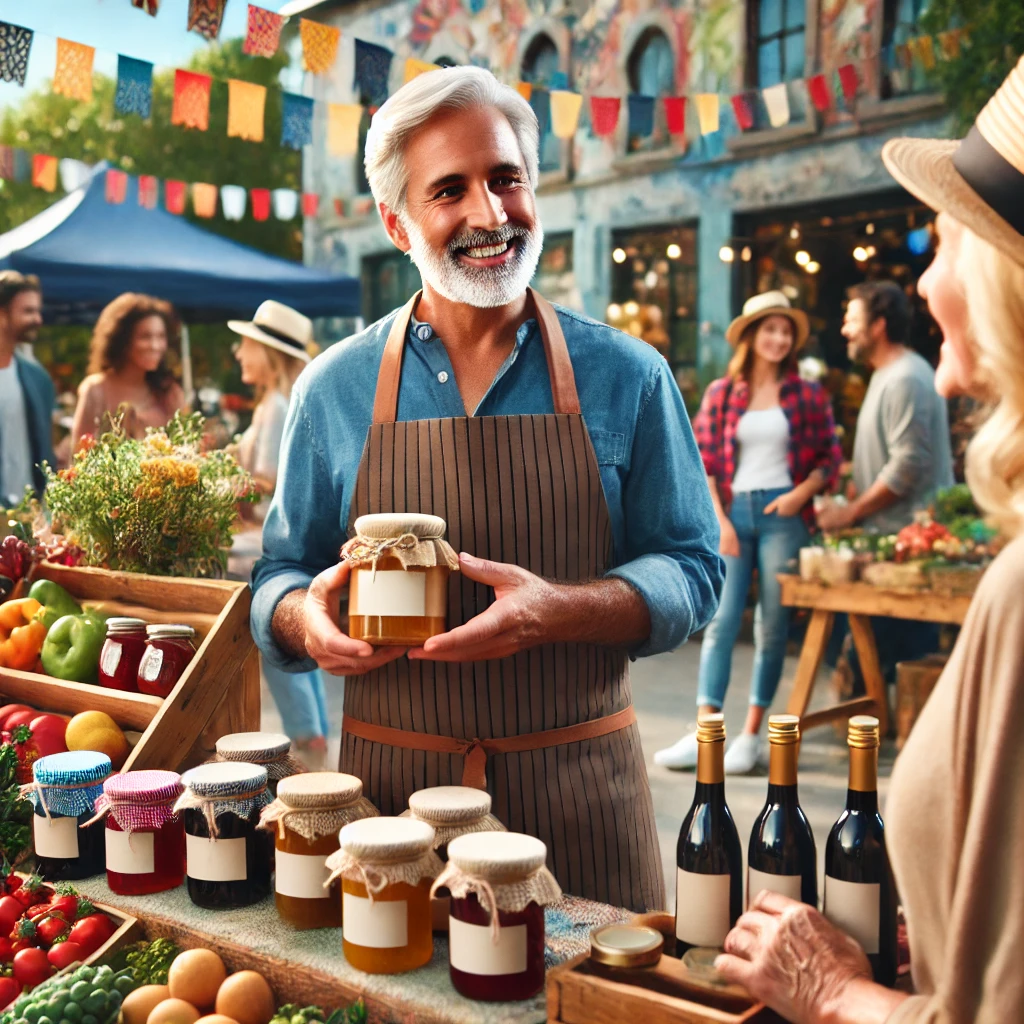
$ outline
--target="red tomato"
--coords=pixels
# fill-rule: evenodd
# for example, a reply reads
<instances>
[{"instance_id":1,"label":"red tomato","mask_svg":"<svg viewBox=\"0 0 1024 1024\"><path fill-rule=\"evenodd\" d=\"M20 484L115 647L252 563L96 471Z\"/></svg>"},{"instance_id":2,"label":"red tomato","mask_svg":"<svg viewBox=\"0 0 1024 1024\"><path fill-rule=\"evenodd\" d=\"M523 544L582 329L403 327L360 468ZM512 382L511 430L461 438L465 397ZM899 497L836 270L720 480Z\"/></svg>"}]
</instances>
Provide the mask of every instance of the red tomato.
<instances>
[{"instance_id":1,"label":"red tomato","mask_svg":"<svg viewBox=\"0 0 1024 1024\"><path fill-rule=\"evenodd\" d=\"M114 923L105 914L97 912L81 919L73 926L69 935L69 941L79 944L82 948L86 956L90 956L104 944L116 930Z\"/></svg>"},{"instance_id":2,"label":"red tomato","mask_svg":"<svg viewBox=\"0 0 1024 1024\"><path fill-rule=\"evenodd\" d=\"M54 890L50 887L43 884L41 878L36 874L25 879L22 884L12 895L25 909L48 901L54 895Z\"/></svg>"},{"instance_id":3,"label":"red tomato","mask_svg":"<svg viewBox=\"0 0 1024 1024\"><path fill-rule=\"evenodd\" d=\"M24 711L32 711L32 709L26 705L20 704L10 704L0 707L0 730L7 729L6 719L17 712Z\"/></svg>"},{"instance_id":4,"label":"red tomato","mask_svg":"<svg viewBox=\"0 0 1024 1024\"><path fill-rule=\"evenodd\" d=\"M0 962L5 963L11 963L14 953L12 941L5 937L0 937Z\"/></svg>"},{"instance_id":5,"label":"red tomato","mask_svg":"<svg viewBox=\"0 0 1024 1024\"><path fill-rule=\"evenodd\" d=\"M55 715L43 714L34 718L29 725L33 738L34 743L39 752L40 757L68 751L65 740L67 722Z\"/></svg>"},{"instance_id":6,"label":"red tomato","mask_svg":"<svg viewBox=\"0 0 1024 1024\"><path fill-rule=\"evenodd\" d=\"M37 935L41 945L48 947L60 936L64 935L68 930L68 924L61 916L51 915L45 917L37 923Z\"/></svg>"},{"instance_id":7,"label":"red tomato","mask_svg":"<svg viewBox=\"0 0 1024 1024\"><path fill-rule=\"evenodd\" d=\"M47 979L54 973L54 969L47 958L46 952L36 948L27 948L16 953L13 962L14 977L19 984L33 988Z\"/></svg>"},{"instance_id":8,"label":"red tomato","mask_svg":"<svg viewBox=\"0 0 1024 1024\"><path fill-rule=\"evenodd\" d=\"M64 941L53 946L47 954L47 959L57 970L61 970L73 963L85 960L87 955L79 944L69 941Z\"/></svg>"},{"instance_id":9,"label":"red tomato","mask_svg":"<svg viewBox=\"0 0 1024 1024\"><path fill-rule=\"evenodd\" d=\"M22 987L18 981L12 977L0 977L0 1009L4 1009L21 994Z\"/></svg>"},{"instance_id":10,"label":"red tomato","mask_svg":"<svg viewBox=\"0 0 1024 1024\"><path fill-rule=\"evenodd\" d=\"M6 895L0 898L0 935L6 935L10 933L25 911L25 906L12 896Z\"/></svg>"},{"instance_id":11,"label":"red tomato","mask_svg":"<svg viewBox=\"0 0 1024 1024\"><path fill-rule=\"evenodd\" d=\"M11 713L4 724L4 729L11 732L20 725L24 725L28 726L34 718L38 717L39 712L31 709L26 709Z\"/></svg>"}]
</instances>

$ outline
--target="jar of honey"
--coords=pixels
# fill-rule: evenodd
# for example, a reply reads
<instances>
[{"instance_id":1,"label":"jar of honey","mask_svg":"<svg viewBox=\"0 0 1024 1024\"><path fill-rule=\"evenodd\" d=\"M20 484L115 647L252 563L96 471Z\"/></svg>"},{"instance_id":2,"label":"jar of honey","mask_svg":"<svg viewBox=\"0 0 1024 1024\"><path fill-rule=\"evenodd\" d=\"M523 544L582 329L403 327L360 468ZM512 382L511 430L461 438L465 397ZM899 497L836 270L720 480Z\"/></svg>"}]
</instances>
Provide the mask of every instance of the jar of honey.
<instances>
[{"instance_id":1,"label":"jar of honey","mask_svg":"<svg viewBox=\"0 0 1024 1024\"><path fill-rule=\"evenodd\" d=\"M138 669L147 643L146 621L131 617L110 617L106 623L106 638L101 650L98 669L98 683L104 687L129 692L138 692Z\"/></svg>"},{"instance_id":2,"label":"jar of honey","mask_svg":"<svg viewBox=\"0 0 1024 1024\"><path fill-rule=\"evenodd\" d=\"M429 963L433 952L430 905L430 886L442 866L432 848L434 836L430 825L407 818L379 817L355 821L343 827L339 835L340 849L328 859L329 881L342 878L343 952L351 966L369 973L392 974L412 970Z\"/></svg>"},{"instance_id":3,"label":"jar of honey","mask_svg":"<svg viewBox=\"0 0 1024 1024\"><path fill-rule=\"evenodd\" d=\"M444 538L447 523L437 516L409 513L363 515L354 522L356 535L343 546L340 557L351 565L348 604L348 635L375 645L418 646L430 637L445 632L448 601L448 579L451 571L459 569L458 557Z\"/></svg>"},{"instance_id":4,"label":"jar of honey","mask_svg":"<svg viewBox=\"0 0 1024 1024\"><path fill-rule=\"evenodd\" d=\"M544 906L561 899L561 889L545 865L548 850L543 842L525 834L488 832L462 836L449 843L449 862L434 884L432 892L445 887L451 894L451 916L449 924L450 975L455 990L468 998L485 1001L527 1000L543 990L545 978L545 935Z\"/></svg>"},{"instance_id":5,"label":"jar of honey","mask_svg":"<svg viewBox=\"0 0 1024 1024\"><path fill-rule=\"evenodd\" d=\"M337 880L327 883L331 872L326 866L327 858L339 849L338 831L349 822L379 815L375 807L362 796L362 782L357 778L347 774L324 772L289 776L279 782L276 800L263 810L259 827L275 832L275 901L280 918L299 930L342 926L341 883Z\"/></svg>"},{"instance_id":6,"label":"jar of honey","mask_svg":"<svg viewBox=\"0 0 1024 1024\"><path fill-rule=\"evenodd\" d=\"M218 739L215 744L216 752L214 762L242 762L259 765L266 769L271 796L276 796L278 782L282 779L308 771L304 765L291 755L291 741L285 734L250 732L229 734Z\"/></svg>"},{"instance_id":7,"label":"jar of honey","mask_svg":"<svg viewBox=\"0 0 1024 1024\"><path fill-rule=\"evenodd\" d=\"M144 694L165 698L170 694L194 657L196 650L196 630L190 626L179 624L157 624L146 627L147 638L145 649L139 664L137 679L138 691Z\"/></svg>"},{"instance_id":8,"label":"jar of honey","mask_svg":"<svg viewBox=\"0 0 1024 1024\"><path fill-rule=\"evenodd\" d=\"M183 820L174 810L174 805L184 791L180 776L175 771L147 770L113 775L105 781L102 793L95 804L98 816L106 815L105 843L107 878L111 891L119 895L145 895L180 887L185 877L185 835Z\"/></svg>"}]
</instances>

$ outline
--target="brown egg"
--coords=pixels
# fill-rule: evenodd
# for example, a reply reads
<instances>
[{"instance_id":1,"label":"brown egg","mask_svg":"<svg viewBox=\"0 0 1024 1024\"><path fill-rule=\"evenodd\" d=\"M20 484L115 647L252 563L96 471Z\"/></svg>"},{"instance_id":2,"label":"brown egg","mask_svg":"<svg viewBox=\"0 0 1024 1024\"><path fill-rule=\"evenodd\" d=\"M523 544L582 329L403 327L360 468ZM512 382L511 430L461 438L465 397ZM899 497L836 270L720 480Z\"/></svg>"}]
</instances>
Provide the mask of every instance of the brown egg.
<instances>
[{"instance_id":1,"label":"brown egg","mask_svg":"<svg viewBox=\"0 0 1024 1024\"><path fill-rule=\"evenodd\" d=\"M172 962L168 976L168 986L172 997L185 1000L201 1010L212 1009L216 1000L218 990L228 974L221 958L211 950L203 949L191 949L183 952Z\"/></svg>"},{"instance_id":2,"label":"brown egg","mask_svg":"<svg viewBox=\"0 0 1024 1024\"><path fill-rule=\"evenodd\" d=\"M216 1013L232 1019L239 1024L268 1024L275 1013L276 1004L273 992L264 978L255 971L247 970L230 975L221 985L216 1000Z\"/></svg>"},{"instance_id":3,"label":"brown egg","mask_svg":"<svg viewBox=\"0 0 1024 1024\"><path fill-rule=\"evenodd\" d=\"M147 1024L194 1024L200 1017L199 1011L190 1003L178 998L170 998L162 1001L152 1009L147 1019Z\"/></svg>"},{"instance_id":4,"label":"brown egg","mask_svg":"<svg viewBox=\"0 0 1024 1024\"><path fill-rule=\"evenodd\" d=\"M170 998L169 988L165 985L145 985L125 996L121 1009L125 1024L146 1024L153 1009L162 1002Z\"/></svg>"},{"instance_id":5,"label":"brown egg","mask_svg":"<svg viewBox=\"0 0 1024 1024\"><path fill-rule=\"evenodd\" d=\"M222 1014L214 1013L201 1018L196 1024L240 1024L235 1020Z\"/></svg>"}]
</instances>

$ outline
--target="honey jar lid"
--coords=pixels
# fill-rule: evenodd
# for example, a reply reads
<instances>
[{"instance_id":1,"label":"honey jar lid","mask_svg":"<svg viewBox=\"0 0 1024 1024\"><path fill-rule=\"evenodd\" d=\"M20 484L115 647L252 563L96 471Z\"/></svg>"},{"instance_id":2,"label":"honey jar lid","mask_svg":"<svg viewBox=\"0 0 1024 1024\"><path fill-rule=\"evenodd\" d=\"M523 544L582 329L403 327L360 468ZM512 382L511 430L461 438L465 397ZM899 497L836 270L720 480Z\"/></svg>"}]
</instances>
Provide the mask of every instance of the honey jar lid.
<instances>
[{"instance_id":1,"label":"honey jar lid","mask_svg":"<svg viewBox=\"0 0 1024 1024\"><path fill-rule=\"evenodd\" d=\"M483 878L491 882L501 883L527 878L544 865L547 857L547 847L543 841L525 834L509 832L480 832L462 836L452 840L448 847L448 861L467 875Z\"/></svg>"},{"instance_id":2,"label":"honey jar lid","mask_svg":"<svg viewBox=\"0 0 1024 1024\"><path fill-rule=\"evenodd\" d=\"M359 800L362 795L362 783L360 779L348 774L332 772L316 772L287 776L277 784L277 799L288 807L297 810L326 810L343 808Z\"/></svg>"},{"instance_id":3,"label":"honey jar lid","mask_svg":"<svg viewBox=\"0 0 1024 1024\"><path fill-rule=\"evenodd\" d=\"M492 802L490 794L484 790L461 786L439 786L416 791L409 796L409 808L414 817L433 826L465 825L474 822L490 813Z\"/></svg>"},{"instance_id":4,"label":"honey jar lid","mask_svg":"<svg viewBox=\"0 0 1024 1024\"><path fill-rule=\"evenodd\" d=\"M216 753L225 760L258 763L284 756L290 751L291 741L285 734L254 732L229 734L221 737L216 741Z\"/></svg>"},{"instance_id":5,"label":"honey jar lid","mask_svg":"<svg viewBox=\"0 0 1024 1024\"><path fill-rule=\"evenodd\" d=\"M371 817L348 823L339 832L339 846L355 860L382 863L393 863L418 859L433 849L434 831L430 825L412 818L392 817Z\"/></svg>"},{"instance_id":6,"label":"honey jar lid","mask_svg":"<svg viewBox=\"0 0 1024 1024\"><path fill-rule=\"evenodd\" d=\"M357 535L372 540L384 540L410 534L422 540L443 538L447 528L445 520L433 515L418 513L379 513L360 516L355 521L354 528Z\"/></svg>"},{"instance_id":7,"label":"honey jar lid","mask_svg":"<svg viewBox=\"0 0 1024 1024\"><path fill-rule=\"evenodd\" d=\"M600 926L591 932L591 959L602 964L619 967L639 967L655 965L661 960L664 944L664 936L657 930L648 926L623 924L619 923Z\"/></svg>"},{"instance_id":8,"label":"honey jar lid","mask_svg":"<svg viewBox=\"0 0 1024 1024\"><path fill-rule=\"evenodd\" d=\"M265 790L267 785L267 773L265 768L255 764L237 761L226 761L202 764L186 772L182 778L182 783L196 795L211 798L236 798L255 791Z\"/></svg>"}]
</instances>

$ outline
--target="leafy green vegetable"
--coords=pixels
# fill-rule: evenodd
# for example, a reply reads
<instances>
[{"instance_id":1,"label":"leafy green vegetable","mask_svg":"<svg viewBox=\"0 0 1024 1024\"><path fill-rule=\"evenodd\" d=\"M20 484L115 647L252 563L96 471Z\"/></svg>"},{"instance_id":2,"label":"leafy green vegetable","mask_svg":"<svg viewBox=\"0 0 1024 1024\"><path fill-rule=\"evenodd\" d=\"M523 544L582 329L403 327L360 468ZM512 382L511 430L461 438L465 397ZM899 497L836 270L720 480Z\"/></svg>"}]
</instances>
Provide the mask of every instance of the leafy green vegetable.
<instances>
[{"instance_id":1,"label":"leafy green vegetable","mask_svg":"<svg viewBox=\"0 0 1024 1024\"><path fill-rule=\"evenodd\" d=\"M167 984L168 972L171 964L181 950L172 940L162 938L147 942L141 942L129 947L110 963L114 969L122 965L130 969L137 985Z\"/></svg>"}]
</instances>

